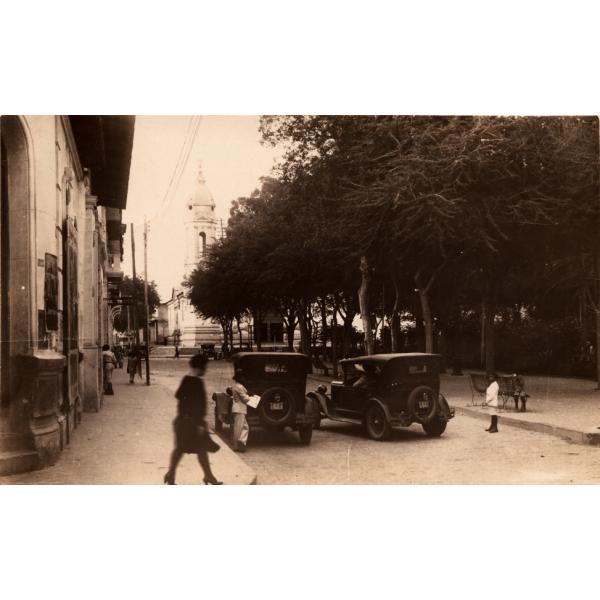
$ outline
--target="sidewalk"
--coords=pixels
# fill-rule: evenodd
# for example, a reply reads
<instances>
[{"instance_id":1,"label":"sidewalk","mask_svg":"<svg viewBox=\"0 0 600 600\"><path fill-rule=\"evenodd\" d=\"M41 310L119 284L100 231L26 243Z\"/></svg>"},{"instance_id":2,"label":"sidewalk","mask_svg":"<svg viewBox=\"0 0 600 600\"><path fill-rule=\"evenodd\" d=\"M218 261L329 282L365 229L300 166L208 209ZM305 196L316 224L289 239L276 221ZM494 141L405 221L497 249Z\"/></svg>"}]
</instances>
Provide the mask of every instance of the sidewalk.
<instances>
[{"instance_id":1,"label":"sidewalk","mask_svg":"<svg viewBox=\"0 0 600 600\"><path fill-rule=\"evenodd\" d=\"M115 396L105 396L103 409L97 413L84 413L82 422L75 431L70 445L62 453L56 465L45 469L12 476L0 477L0 484L162 484L164 475L168 468L169 456L173 446L172 422L176 411L176 402L171 391L156 381L149 387L137 378L135 385L130 385L125 370L115 370L113 381ZM212 438L222 447L217 453L209 455L212 468L216 476L226 484L256 484L256 475L216 434ZM177 484L202 484L202 472L195 455L184 455L177 470Z\"/></svg>"},{"instance_id":2,"label":"sidewalk","mask_svg":"<svg viewBox=\"0 0 600 600\"><path fill-rule=\"evenodd\" d=\"M509 410L500 413L500 425L511 426L560 437L579 444L600 445L600 390L595 389L596 383L585 379L535 376L524 376L526 389L530 396L527 405L527 413L522 413ZM444 374L441 377L441 391L458 414L489 421L488 411L480 406L472 406L472 394L468 376L466 370L463 376L452 376ZM310 375L315 382L323 382L330 383L331 379L318 375ZM506 407L515 407L511 398ZM476 395L475 402L481 404L481 399Z\"/></svg>"}]
</instances>

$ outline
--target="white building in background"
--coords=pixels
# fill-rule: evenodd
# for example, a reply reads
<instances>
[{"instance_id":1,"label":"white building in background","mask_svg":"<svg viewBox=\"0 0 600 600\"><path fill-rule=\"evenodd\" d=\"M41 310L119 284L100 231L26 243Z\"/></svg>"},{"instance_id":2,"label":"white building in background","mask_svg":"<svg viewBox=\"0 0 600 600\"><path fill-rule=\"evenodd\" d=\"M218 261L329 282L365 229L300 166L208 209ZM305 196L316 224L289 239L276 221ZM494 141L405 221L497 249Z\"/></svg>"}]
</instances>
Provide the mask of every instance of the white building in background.
<instances>
[{"instance_id":1,"label":"white building in background","mask_svg":"<svg viewBox=\"0 0 600 600\"><path fill-rule=\"evenodd\" d=\"M185 232L185 249L184 278L188 277L205 255L209 246L216 241L217 231L217 221L215 215L215 201L206 184L201 168L199 166L197 179L192 196L188 198L182 208ZM173 288L171 299L165 303L168 324L167 329L170 342L182 347L193 347L198 348L204 345L213 345L217 349L221 348L223 341L222 331L220 325L198 315L194 310L186 296L188 291L183 288Z\"/></svg>"},{"instance_id":2,"label":"white building in background","mask_svg":"<svg viewBox=\"0 0 600 600\"><path fill-rule=\"evenodd\" d=\"M171 298L159 307L158 313L151 323L156 332L151 341L156 344L176 345L183 348L197 348L213 346L219 352L223 346L223 336L221 326L209 319L205 319L197 314L187 298L188 290L182 287L173 288ZM183 213L185 236L184 278L188 277L205 255L208 249L222 233L215 217L215 202L199 167L194 192L180 209ZM245 318L241 324L241 341L237 328L234 327L234 345L252 348L260 340L263 350L287 350L282 319L279 315L269 313L264 315L259 328ZM300 341L295 339L296 347Z\"/></svg>"}]
</instances>

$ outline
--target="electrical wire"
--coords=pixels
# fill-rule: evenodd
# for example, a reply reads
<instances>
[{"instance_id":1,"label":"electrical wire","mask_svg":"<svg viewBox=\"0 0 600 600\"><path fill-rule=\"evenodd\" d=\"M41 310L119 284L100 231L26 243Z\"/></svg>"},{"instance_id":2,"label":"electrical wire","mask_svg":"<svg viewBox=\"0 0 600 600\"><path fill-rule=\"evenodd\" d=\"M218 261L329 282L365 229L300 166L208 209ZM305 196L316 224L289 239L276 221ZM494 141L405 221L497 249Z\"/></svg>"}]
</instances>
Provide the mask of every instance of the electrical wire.
<instances>
[{"instance_id":1,"label":"electrical wire","mask_svg":"<svg viewBox=\"0 0 600 600\"><path fill-rule=\"evenodd\" d=\"M182 176L185 170L201 124L202 116L192 116L188 124L185 138L179 153L177 161L161 203L155 215L147 221L151 221L163 215L170 206L173 196L179 185Z\"/></svg>"}]
</instances>

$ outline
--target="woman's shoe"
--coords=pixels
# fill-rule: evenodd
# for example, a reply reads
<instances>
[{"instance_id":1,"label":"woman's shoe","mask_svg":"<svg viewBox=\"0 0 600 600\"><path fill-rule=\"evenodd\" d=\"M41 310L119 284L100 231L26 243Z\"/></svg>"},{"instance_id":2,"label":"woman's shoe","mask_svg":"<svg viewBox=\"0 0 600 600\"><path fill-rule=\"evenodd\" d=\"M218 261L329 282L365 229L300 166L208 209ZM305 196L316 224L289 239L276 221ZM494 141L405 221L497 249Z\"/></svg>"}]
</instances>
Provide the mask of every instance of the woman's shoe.
<instances>
[{"instance_id":1,"label":"woman's shoe","mask_svg":"<svg viewBox=\"0 0 600 600\"><path fill-rule=\"evenodd\" d=\"M222 485L223 483L222 481L218 481L214 476L211 478L204 477L204 479L203 480L205 485Z\"/></svg>"}]
</instances>

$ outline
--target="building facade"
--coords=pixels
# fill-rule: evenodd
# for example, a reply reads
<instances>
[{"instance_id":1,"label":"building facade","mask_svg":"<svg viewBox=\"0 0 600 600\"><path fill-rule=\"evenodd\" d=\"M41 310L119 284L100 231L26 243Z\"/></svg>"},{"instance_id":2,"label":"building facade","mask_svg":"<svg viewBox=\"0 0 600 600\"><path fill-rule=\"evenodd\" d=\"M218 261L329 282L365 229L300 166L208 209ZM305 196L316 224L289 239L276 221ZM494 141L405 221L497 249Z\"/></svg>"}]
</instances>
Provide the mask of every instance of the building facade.
<instances>
[{"instance_id":1,"label":"building facade","mask_svg":"<svg viewBox=\"0 0 600 600\"><path fill-rule=\"evenodd\" d=\"M123 227L120 214L126 203L134 124L134 117L66 116L2 116L0 120L1 149L0 276L0 474L52 465L70 440L85 411L98 411L102 405L101 345L111 342L110 298L118 296L121 270Z\"/></svg>"}]
</instances>

